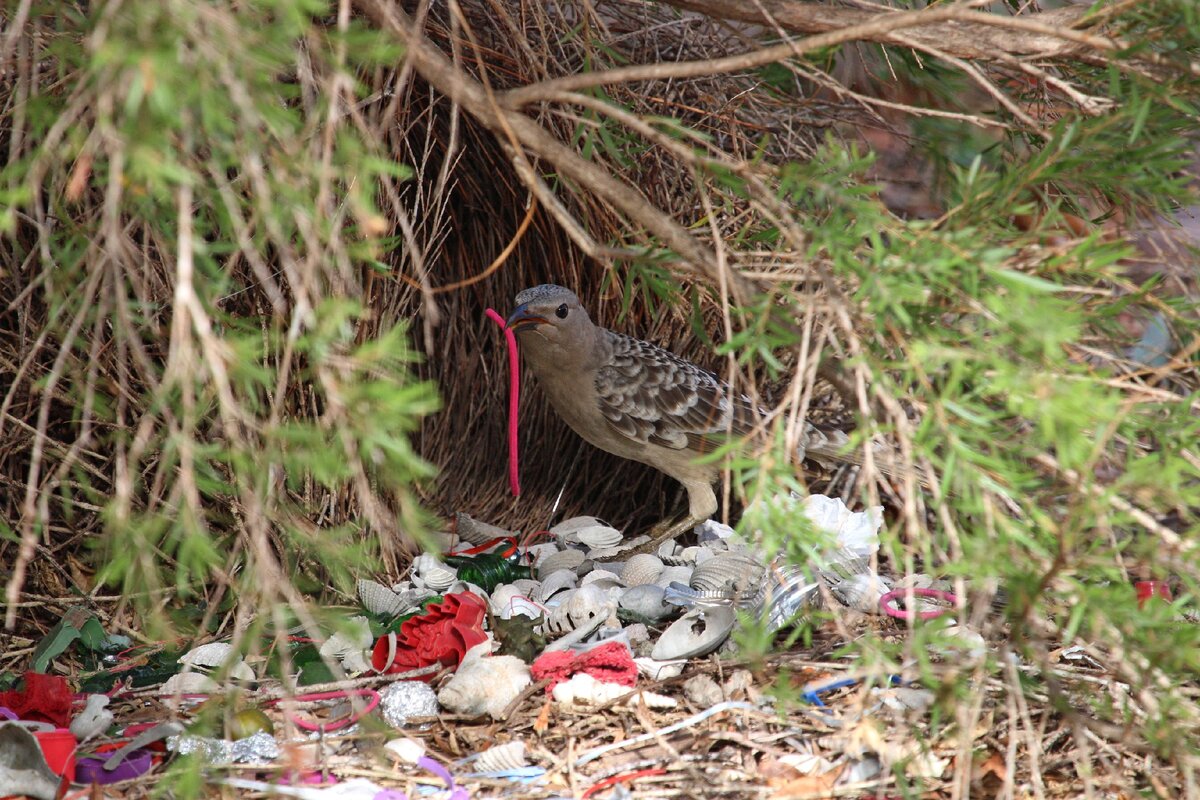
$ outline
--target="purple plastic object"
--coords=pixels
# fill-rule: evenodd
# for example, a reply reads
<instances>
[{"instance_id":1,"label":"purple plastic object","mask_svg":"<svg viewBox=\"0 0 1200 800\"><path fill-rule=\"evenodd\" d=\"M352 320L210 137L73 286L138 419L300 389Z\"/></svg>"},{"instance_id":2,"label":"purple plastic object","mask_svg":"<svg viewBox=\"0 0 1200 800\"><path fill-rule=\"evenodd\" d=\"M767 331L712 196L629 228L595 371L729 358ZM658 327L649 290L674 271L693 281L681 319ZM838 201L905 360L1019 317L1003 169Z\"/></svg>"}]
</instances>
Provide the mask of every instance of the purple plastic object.
<instances>
[{"instance_id":1,"label":"purple plastic object","mask_svg":"<svg viewBox=\"0 0 1200 800\"><path fill-rule=\"evenodd\" d=\"M13 721L20 719L17 714L6 707L0 706L0 716L8 720Z\"/></svg>"},{"instance_id":2,"label":"purple plastic object","mask_svg":"<svg viewBox=\"0 0 1200 800\"><path fill-rule=\"evenodd\" d=\"M384 789L376 794L371 800L409 800L407 794L402 791L394 789Z\"/></svg>"},{"instance_id":3,"label":"purple plastic object","mask_svg":"<svg viewBox=\"0 0 1200 800\"><path fill-rule=\"evenodd\" d=\"M151 751L146 750L134 751L112 770L104 769L104 759L91 757L78 759L75 772L75 783L84 784L96 783L103 785L134 779L144 774L151 768L153 759Z\"/></svg>"}]
</instances>

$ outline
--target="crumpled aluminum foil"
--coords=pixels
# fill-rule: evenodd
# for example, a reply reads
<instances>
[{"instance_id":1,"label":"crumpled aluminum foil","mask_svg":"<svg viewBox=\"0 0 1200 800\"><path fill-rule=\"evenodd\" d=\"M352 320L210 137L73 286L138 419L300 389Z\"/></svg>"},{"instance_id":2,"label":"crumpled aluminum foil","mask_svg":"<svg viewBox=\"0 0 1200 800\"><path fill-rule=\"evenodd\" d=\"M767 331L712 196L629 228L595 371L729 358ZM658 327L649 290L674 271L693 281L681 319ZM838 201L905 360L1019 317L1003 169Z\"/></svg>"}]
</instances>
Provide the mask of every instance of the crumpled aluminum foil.
<instances>
[{"instance_id":1,"label":"crumpled aluminum foil","mask_svg":"<svg viewBox=\"0 0 1200 800\"><path fill-rule=\"evenodd\" d=\"M380 692L380 708L387 723L397 729L406 725L409 718L434 716L438 714L439 706L435 692L427 683L420 681L399 681L388 686Z\"/></svg>"},{"instance_id":2,"label":"crumpled aluminum foil","mask_svg":"<svg viewBox=\"0 0 1200 800\"><path fill-rule=\"evenodd\" d=\"M280 757L280 748L274 736L265 732L259 732L240 740L234 741L198 736L184 736L170 737L167 741L168 747L179 754L197 753L209 763L252 763L273 762Z\"/></svg>"}]
</instances>

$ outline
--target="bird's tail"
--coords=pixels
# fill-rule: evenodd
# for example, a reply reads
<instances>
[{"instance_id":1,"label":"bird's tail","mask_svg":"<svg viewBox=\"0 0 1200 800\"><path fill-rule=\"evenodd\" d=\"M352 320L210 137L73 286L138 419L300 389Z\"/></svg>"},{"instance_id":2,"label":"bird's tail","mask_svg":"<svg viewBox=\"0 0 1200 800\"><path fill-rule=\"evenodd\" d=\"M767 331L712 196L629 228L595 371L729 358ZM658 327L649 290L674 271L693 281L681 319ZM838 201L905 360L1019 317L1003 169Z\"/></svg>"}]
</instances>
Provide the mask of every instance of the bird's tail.
<instances>
[{"instance_id":1,"label":"bird's tail","mask_svg":"<svg viewBox=\"0 0 1200 800\"><path fill-rule=\"evenodd\" d=\"M823 430L808 423L797 455L799 459L809 458L827 467L839 464L864 465L865 457L863 446L852 446L848 434L839 430ZM871 448L871 459L873 466L886 476L901 481L911 473L922 485L928 486L928 481L905 463L894 448L883 442L872 441L867 446Z\"/></svg>"}]
</instances>

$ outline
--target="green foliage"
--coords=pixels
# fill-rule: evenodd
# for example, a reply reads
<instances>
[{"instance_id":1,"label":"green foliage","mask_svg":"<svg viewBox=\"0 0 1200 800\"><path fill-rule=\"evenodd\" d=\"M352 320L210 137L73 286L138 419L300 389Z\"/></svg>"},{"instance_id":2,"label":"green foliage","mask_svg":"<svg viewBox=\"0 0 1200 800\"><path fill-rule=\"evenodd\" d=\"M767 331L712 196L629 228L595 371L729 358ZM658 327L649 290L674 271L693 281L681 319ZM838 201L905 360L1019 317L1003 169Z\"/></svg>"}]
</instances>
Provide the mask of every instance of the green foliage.
<instances>
[{"instance_id":1,"label":"green foliage","mask_svg":"<svg viewBox=\"0 0 1200 800\"><path fill-rule=\"evenodd\" d=\"M92 447L117 453L117 485L105 485L84 470L60 490L48 513L70 515L80 501L102 505L107 533L94 541L103 581L126 593L152 615L160 614L164 592L182 599L234 580L233 592L247 598L283 593L285 575L316 590L350 588L352 576L395 547L398 532L419 536L425 521L411 491L434 474L408 441L420 418L439 407L432 385L415 381L407 323L378 321L361 293L357 270L378 260L387 226L376 197L384 187L411 174L381 149L374 132L347 118L347 110L364 91L356 71L394 63L402 55L393 38L356 19L334 28L323 23L337 8L319 0L240 4L169 2L120 4L34 4L62 79L53 89L30 96L24 123L29 152L0 170L1 223L20 259L37 253L44 260L39 299L47 310L47 330L80 377L46 376L46 391L57 381L72 404L73 425L92 427ZM356 509L347 525L312 525L318 507L338 502ZM62 220L31 235L17 226L18 214Z\"/></svg>"}]
</instances>

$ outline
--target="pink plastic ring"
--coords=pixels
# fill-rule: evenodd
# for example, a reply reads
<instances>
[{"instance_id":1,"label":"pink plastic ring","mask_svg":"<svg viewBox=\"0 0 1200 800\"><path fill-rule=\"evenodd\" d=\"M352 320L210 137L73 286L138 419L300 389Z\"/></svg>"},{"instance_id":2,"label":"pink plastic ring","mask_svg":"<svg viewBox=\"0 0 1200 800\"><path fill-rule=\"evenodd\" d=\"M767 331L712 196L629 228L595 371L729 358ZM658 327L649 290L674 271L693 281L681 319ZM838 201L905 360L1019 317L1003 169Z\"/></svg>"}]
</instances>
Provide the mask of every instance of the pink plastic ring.
<instances>
[{"instance_id":1,"label":"pink plastic ring","mask_svg":"<svg viewBox=\"0 0 1200 800\"><path fill-rule=\"evenodd\" d=\"M898 609L895 604L908 596L936 599L949 603L952 607L957 605L957 597L952 593L939 590L918 588L894 590L885 594L880 598L880 607L888 616L907 621L914 618L913 612ZM935 619L949 612L952 608L942 608L929 611L923 611L915 615L923 620Z\"/></svg>"},{"instance_id":2,"label":"pink plastic ring","mask_svg":"<svg viewBox=\"0 0 1200 800\"><path fill-rule=\"evenodd\" d=\"M337 691L299 695L290 700L297 702L306 702L326 700L347 699L352 696L357 697L368 698L368 702L365 708L344 718L328 724L315 723L294 715L287 714L290 721L303 730L323 733L327 733L343 729L357 722L376 708L380 702L380 696L377 691L369 689L357 689L355 690ZM272 704L279 704L282 700L272 700Z\"/></svg>"}]
</instances>

